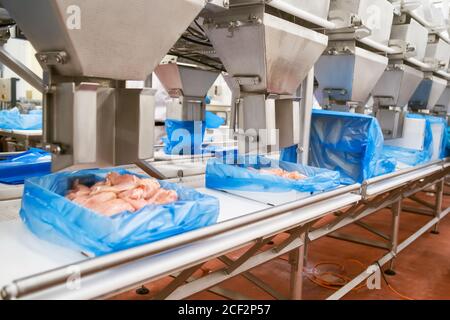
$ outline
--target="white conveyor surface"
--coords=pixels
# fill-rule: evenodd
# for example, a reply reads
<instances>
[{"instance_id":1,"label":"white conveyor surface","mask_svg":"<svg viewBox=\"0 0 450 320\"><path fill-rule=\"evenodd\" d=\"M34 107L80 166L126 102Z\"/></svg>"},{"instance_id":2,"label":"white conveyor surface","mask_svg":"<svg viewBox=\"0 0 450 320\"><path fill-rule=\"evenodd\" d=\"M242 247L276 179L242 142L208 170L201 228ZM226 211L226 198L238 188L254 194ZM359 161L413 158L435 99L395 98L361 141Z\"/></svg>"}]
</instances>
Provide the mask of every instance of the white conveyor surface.
<instances>
[{"instance_id":1,"label":"white conveyor surface","mask_svg":"<svg viewBox=\"0 0 450 320\"><path fill-rule=\"evenodd\" d=\"M81 253L77 251L53 244L38 238L28 230L19 218L18 212L20 211L21 200L0 201L0 262L0 288L16 279L32 275L41 272L77 262L88 258ZM220 211L218 222L222 222L231 219L257 211L268 208L269 206L256 202L218 191L204 188L201 188L197 191L214 196L220 200Z\"/></svg>"},{"instance_id":2,"label":"white conveyor surface","mask_svg":"<svg viewBox=\"0 0 450 320\"><path fill-rule=\"evenodd\" d=\"M207 260L244 245L258 238L273 234L320 218L333 211L359 201L362 197L352 194L338 196L328 201L324 201L268 219L190 244L176 249L142 259L135 262L123 265L92 275L83 277L81 287L77 290L71 290L64 284L26 297L30 299L92 299L118 292L118 288L132 288L146 281L168 275L183 268L188 265L193 265L201 261Z\"/></svg>"},{"instance_id":3,"label":"white conveyor surface","mask_svg":"<svg viewBox=\"0 0 450 320\"><path fill-rule=\"evenodd\" d=\"M23 184L15 185L9 185L0 183L0 201L6 200L17 199L22 197L23 191Z\"/></svg>"},{"instance_id":4,"label":"white conveyor surface","mask_svg":"<svg viewBox=\"0 0 450 320\"><path fill-rule=\"evenodd\" d=\"M16 220L4 221L0 222L0 286L2 287L16 279L42 272L62 266L78 262L87 258L79 252L62 247L40 239L31 233L20 220Z\"/></svg>"},{"instance_id":5,"label":"white conveyor surface","mask_svg":"<svg viewBox=\"0 0 450 320\"><path fill-rule=\"evenodd\" d=\"M439 165L435 165L407 173L378 182L368 186L366 192L366 196L372 196L386 192L396 188L407 183L411 181L417 180L433 174L443 169L441 163Z\"/></svg>"},{"instance_id":6,"label":"white conveyor surface","mask_svg":"<svg viewBox=\"0 0 450 320\"><path fill-rule=\"evenodd\" d=\"M42 130L23 130L1 129L0 127L0 134L3 133L10 134L14 134L26 136L41 136L42 134Z\"/></svg>"},{"instance_id":7,"label":"white conveyor surface","mask_svg":"<svg viewBox=\"0 0 450 320\"><path fill-rule=\"evenodd\" d=\"M250 191L228 190L223 191L238 196L256 201L271 206L280 205L285 203L303 199L312 195L309 193L299 192L294 190L287 192L254 192Z\"/></svg>"}]
</instances>

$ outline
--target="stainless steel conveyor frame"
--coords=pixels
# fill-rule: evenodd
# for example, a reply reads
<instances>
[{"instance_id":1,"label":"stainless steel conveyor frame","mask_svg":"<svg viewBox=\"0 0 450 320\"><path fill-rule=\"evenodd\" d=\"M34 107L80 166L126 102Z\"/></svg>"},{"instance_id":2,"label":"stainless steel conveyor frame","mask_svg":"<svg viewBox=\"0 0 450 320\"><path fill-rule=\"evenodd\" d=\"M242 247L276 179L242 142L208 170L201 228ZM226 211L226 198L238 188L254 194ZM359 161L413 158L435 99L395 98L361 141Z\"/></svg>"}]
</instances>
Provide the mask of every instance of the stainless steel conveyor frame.
<instances>
[{"instance_id":1,"label":"stainless steel conveyor frame","mask_svg":"<svg viewBox=\"0 0 450 320\"><path fill-rule=\"evenodd\" d=\"M412 243L411 238L402 244L398 244L399 215L401 211L401 200L410 197L414 200L414 194L436 185L436 202L432 205L432 220L416 233L416 237L433 226L436 232L438 223L450 210L442 210L443 179L450 173L450 165L446 160L433 162L422 166L402 170L389 175L371 179L360 185L348 186L300 200L258 211L205 228L132 249L84 261L20 279L13 280L2 289L2 298L45 299L85 299L104 298L166 276L172 275L175 279L154 297L160 299L181 299L209 288L214 291L219 283L237 275L242 275L276 298L286 298L249 272L253 268L289 252L291 268L290 299L300 299L302 295L302 269L309 242L328 236L357 243L386 249L388 253L382 262L391 261L390 270L394 268L393 259L406 245ZM392 211L391 235L386 235L359 220L389 206ZM353 223L359 225L385 239L385 242L377 242L360 239L350 235L336 234L336 230ZM225 264L224 268L199 278L192 275L206 262L217 258ZM82 276L82 286L76 290L66 287L67 268L75 266ZM267 250L266 244L281 232L290 234L284 241ZM336 214L336 219L324 226L314 228L315 222L331 214ZM230 259L227 254L245 247L245 252L235 260ZM340 298L352 288L349 284L331 298ZM365 278L361 276L354 281L361 280Z\"/></svg>"}]
</instances>

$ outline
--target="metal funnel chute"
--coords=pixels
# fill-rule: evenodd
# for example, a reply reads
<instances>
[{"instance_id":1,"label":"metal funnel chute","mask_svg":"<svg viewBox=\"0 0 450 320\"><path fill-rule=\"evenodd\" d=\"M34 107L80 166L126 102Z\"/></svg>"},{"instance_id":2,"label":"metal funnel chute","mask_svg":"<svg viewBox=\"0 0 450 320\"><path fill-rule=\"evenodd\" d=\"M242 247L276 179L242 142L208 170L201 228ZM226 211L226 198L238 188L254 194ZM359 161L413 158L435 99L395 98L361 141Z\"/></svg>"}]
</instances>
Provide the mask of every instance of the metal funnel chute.
<instances>
[{"instance_id":1,"label":"metal funnel chute","mask_svg":"<svg viewBox=\"0 0 450 320\"><path fill-rule=\"evenodd\" d=\"M172 62L161 64L155 69L155 73L166 90L173 100L167 107L167 118L179 120L199 121L204 119L205 104L204 100L207 93L219 75L219 71L213 71L201 69L197 66Z\"/></svg>"},{"instance_id":2,"label":"metal funnel chute","mask_svg":"<svg viewBox=\"0 0 450 320\"><path fill-rule=\"evenodd\" d=\"M282 14L275 9L267 6L261 1L251 1L235 0L230 2L230 9L220 14L206 15L204 24L207 35L227 71L239 87L240 100L233 108L234 119L238 119L235 129L239 142L239 153L267 152L272 146L288 146L299 143L299 137L302 107L298 100L297 90L307 76L312 79L313 75L310 71L328 44L328 37L303 26L293 16L283 19L275 15L286 17L286 13ZM308 14L326 16L329 6L329 1L312 2L291 0L286 2L290 8L304 9ZM269 6L273 4L275 8L280 7L269 1Z\"/></svg>"},{"instance_id":3,"label":"metal funnel chute","mask_svg":"<svg viewBox=\"0 0 450 320\"><path fill-rule=\"evenodd\" d=\"M404 64L394 65L389 66L383 74L372 92L373 97L377 106L395 107L402 108L406 106L409 100L423 79L424 73L414 68Z\"/></svg>"},{"instance_id":4,"label":"metal funnel chute","mask_svg":"<svg viewBox=\"0 0 450 320\"><path fill-rule=\"evenodd\" d=\"M176 63L168 63L164 64L160 64L155 70L155 73L162 84L171 97L187 96L198 97L205 97L207 93L219 75L219 71L204 70L192 65L188 65Z\"/></svg>"},{"instance_id":5,"label":"metal funnel chute","mask_svg":"<svg viewBox=\"0 0 450 320\"><path fill-rule=\"evenodd\" d=\"M145 80L204 7L205 0L172 0L169 5L167 0L19 0L3 0L2 4L36 49L36 56L48 74L44 102L44 148L53 153L52 165L54 171L72 167L96 167L127 164L153 157L154 135L154 90L146 88L128 88L125 80Z\"/></svg>"},{"instance_id":6,"label":"metal funnel chute","mask_svg":"<svg viewBox=\"0 0 450 320\"><path fill-rule=\"evenodd\" d=\"M439 77L429 74L428 73L422 81L412 97L409 102L409 107L413 110L424 110L426 109L431 110L436 104L443 93L447 86L447 81Z\"/></svg>"},{"instance_id":7,"label":"metal funnel chute","mask_svg":"<svg viewBox=\"0 0 450 320\"><path fill-rule=\"evenodd\" d=\"M84 76L123 80L144 80L153 70L205 5L203 0L171 0L171 4L167 5L167 0L124 0L3 0L2 4L18 24L38 52L38 57L44 65L53 61L53 66L57 73L66 76Z\"/></svg>"},{"instance_id":8,"label":"metal funnel chute","mask_svg":"<svg viewBox=\"0 0 450 320\"><path fill-rule=\"evenodd\" d=\"M439 108L438 109L443 111L446 115L450 114L450 84L449 82L446 88L440 98L436 104L435 108Z\"/></svg>"},{"instance_id":9,"label":"metal funnel chute","mask_svg":"<svg viewBox=\"0 0 450 320\"><path fill-rule=\"evenodd\" d=\"M264 6L254 6L231 8L224 14L211 17L206 20L207 34L229 74L238 80L244 92L266 92L274 94L293 94L326 47L328 38L323 35L301 26L265 13Z\"/></svg>"},{"instance_id":10,"label":"metal funnel chute","mask_svg":"<svg viewBox=\"0 0 450 320\"><path fill-rule=\"evenodd\" d=\"M369 98L371 92L384 72L388 63L388 58L379 55L358 47L353 47L345 52L341 51L330 50L320 58L315 68L315 75L319 83L318 89L316 93L318 99L320 103L326 106L335 105L342 105L344 108L350 104L354 104L360 106L365 104Z\"/></svg>"},{"instance_id":11,"label":"metal funnel chute","mask_svg":"<svg viewBox=\"0 0 450 320\"><path fill-rule=\"evenodd\" d=\"M425 73L400 62L390 64L380 79L372 92L374 103L374 110L383 132L385 139L394 139L403 136L403 129L405 110L409 100L423 79Z\"/></svg>"}]
</instances>

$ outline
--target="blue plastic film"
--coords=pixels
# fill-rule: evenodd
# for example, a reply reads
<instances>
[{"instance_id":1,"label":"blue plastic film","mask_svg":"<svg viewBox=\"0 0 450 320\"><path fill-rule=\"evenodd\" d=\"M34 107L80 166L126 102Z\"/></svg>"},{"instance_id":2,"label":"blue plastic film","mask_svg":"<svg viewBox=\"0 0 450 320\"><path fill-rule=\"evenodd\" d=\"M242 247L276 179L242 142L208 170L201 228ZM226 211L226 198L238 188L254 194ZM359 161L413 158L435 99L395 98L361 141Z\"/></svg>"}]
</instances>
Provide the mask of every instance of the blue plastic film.
<instances>
[{"instance_id":1,"label":"blue plastic film","mask_svg":"<svg viewBox=\"0 0 450 320\"><path fill-rule=\"evenodd\" d=\"M112 170L85 170L74 172L63 172L26 180L20 216L28 228L39 237L50 242L57 243L79 250L99 255L105 254L152 242L216 223L219 212L219 203L216 198L202 194L194 190L164 181L159 181L161 187L177 191L178 201L163 205L149 205L134 213L124 212L108 217L96 213L65 198L66 194L76 179L88 186L105 179L107 174L112 171L122 174L135 174L122 169Z\"/></svg>"},{"instance_id":2,"label":"blue plastic film","mask_svg":"<svg viewBox=\"0 0 450 320\"><path fill-rule=\"evenodd\" d=\"M339 186L339 180L340 176L338 172L308 166L270 159L265 157L253 155L247 156L238 156L233 158L223 159L209 159L206 170L206 187L216 189L225 189L247 191L274 192L284 192L294 190L301 192L318 192L330 190ZM289 179L269 174L260 174L257 169L280 168L286 171L291 172L296 171L308 178L299 180Z\"/></svg>"}]
</instances>

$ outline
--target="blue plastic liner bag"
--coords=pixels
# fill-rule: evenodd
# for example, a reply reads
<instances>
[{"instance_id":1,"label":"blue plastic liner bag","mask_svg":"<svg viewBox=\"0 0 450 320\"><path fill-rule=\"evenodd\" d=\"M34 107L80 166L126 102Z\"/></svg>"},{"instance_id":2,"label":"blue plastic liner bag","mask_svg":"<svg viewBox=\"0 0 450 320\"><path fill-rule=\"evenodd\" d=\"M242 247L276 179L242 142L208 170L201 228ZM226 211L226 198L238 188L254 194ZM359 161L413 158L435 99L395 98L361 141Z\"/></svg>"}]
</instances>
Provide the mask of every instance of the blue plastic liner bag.
<instances>
[{"instance_id":1,"label":"blue plastic liner bag","mask_svg":"<svg viewBox=\"0 0 450 320\"><path fill-rule=\"evenodd\" d=\"M425 150L421 151L422 150L416 150L402 147L385 145L383 148L384 155L390 157L395 158L398 163L404 164L408 166L416 166L428 162L431 158L431 154Z\"/></svg>"},{"instance_id":2,"label":"blue plastic liner bag","mask_svg":"<svg viewBox=\"0 0 450 320\"><path fill-rule=\"evenodd\" d=\"M378 122L375 118L366 115L342 112L318 110L313 110L311 124L310 153L309 164L316 167L325 168L330 170L339 171L341 175L341 184L347 184L360 183L367 179L395 171L395 160L382 155L384 140L383 135Z\"/></svg>"},{"instance_id":3,"label":"blue plastic liner bag","mask_svg":"<svg viewBox=\"0 0 450 320\"><path fill-rule=\"evenodd\" d=\"M446 141L446 157L450 156L450 126L447 126Z\"/></svg>"},{"instance_id":4,"label":"blue plastic liner bag","mask_svg":"<svg viewBox=\"0 0 450 320\"><path fill-rule=\"evenodd\" d=\"M45 175L51 173L51 155L43 150L32 148L25 152L13 156L9 156L5 159L0 161L0 183L16 185L14 184L22 184L25 179Z\"/></svg>"},{"instance_id":5,"label":"blue plastic liner bag","mask_svg":"<svg viewBox=\"0 0 450 320\"><path fill-rule=\"evenodd\" d=\"M149 205L134 213L126 211L109 217L98 214L74 203L64 197L77 178L82 183L89 186L106 178L107 173L115 171L121 174L135 174L121 169L113 170L85 170L74 172L63 172L26 180L20 215L23 221L30 230L39 237L48 241L79 250L97 255L101 255L156 241L216 223L219 212L219 203L216 198L202 194L192 189L182 187L172 183L160 181L161 187L177 191L179 201L164 205Z\"/></svg>"},{"instance_id":6,"label":"blue plastic liner bag","mask_svg":"<svg viewBox=\"0 0 450 320\"><path fill-rule=\"evenodd\" d=\"M17 108L14 108L10 110L4 110L0 111L0 128L10 130L42 130L42 113L21 114Z\"/></svg>"},{"instance_id":7,"label":"blue plastic liner bag","mask_svg":"<svg viewBox=\"0 0 450 320\"><path fill-rule=\"evenodd\" d=\"M206 128L210 129L214 129L218 128L224 124L225 122L225 120L221 117L209 111L206 111L205 114L205 118Z\"/></svg>"},{"instance_id":8,"label":"blue plastic liner bag","mask_svg":"<svg viewBox=\"0 0 450 320\"><path fill-rule=\"evenodd\" d=\"M447 141L447 124L446 119L438 117L418 114L408 114L407 116L408 118L425 119L426 121L426 129L425 134L424 149L430 153L429 158L427 161L433 158L433 157L443 159L446 155L446 150L445 152ZM437 139L433 135L433 131L432 127L436 126L436 125L440 127L442 131L441 130L441 135L439 143L439 155L435 155L433 151L434 147L434 139Z\"/></svg>"},{"instance_id":9,"label":"blue plastic liner bag","mask_svg":"<svg viewBox=\"0 0 450 320\"><path fill-rule=\"evenodd\" d=\"M167 138L163 138L164 144L164 153L171 155L183 155L202 154L202 145L206 129L205 122L199 121L183 121L167 119L165 123Z\"/></svg>"},{"instance_id":10,"label":"blue plastic liner bag","mask_svg":"<svg viewBox=\"0 0 450 320\"><path fill-rule=\"evenodd\" d=\"M285 192L293 190L312 193L325 191L333 189L339 186L339 180L340 176L338 172L281 161L270 159L262 156L252 155L246 156L238 156L236 162L232 163L218 159L210 159L207 164L206 171L206 185L208 188L217 189L265 192ZM271 168L280 168L289 172L297 171L308 178L299 180L289 179L269 174L262 174L257 171L260 169L268 169Z\"/></svg>"},{"instance_id":11,"label":"blue plastic liner bag","mask_svg":"<svg viewBox=\"0 0 450 320\"><path fill-rule=\"evenodd\" d=\"M280 155L280 160L294 163L297 163L298 159L298 145L293 145L293 146L282 149Z\"/></svg>"}]
</instances>

